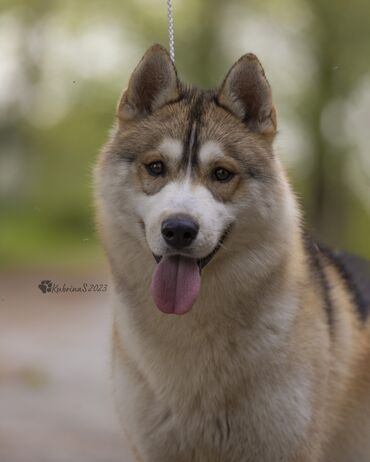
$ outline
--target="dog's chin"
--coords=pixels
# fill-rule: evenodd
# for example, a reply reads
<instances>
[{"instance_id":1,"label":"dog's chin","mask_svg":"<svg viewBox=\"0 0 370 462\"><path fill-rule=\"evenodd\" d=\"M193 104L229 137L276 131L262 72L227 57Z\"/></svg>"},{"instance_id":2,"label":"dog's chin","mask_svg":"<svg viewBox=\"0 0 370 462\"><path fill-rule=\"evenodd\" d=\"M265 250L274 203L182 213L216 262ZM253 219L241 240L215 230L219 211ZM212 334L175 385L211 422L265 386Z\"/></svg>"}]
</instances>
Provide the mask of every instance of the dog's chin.
<instances>
[{"instance_id":1,"label":"dog's chin","mask_svg":"<svg viewBox=\"0 0 370 462\"><path fill-rule=\"evenodd\" d=\"M212 260L221 247L230 230L230 226L223 234L214 249L205 257L201 258L197 258L189 254L181 254L172 252L162 255L153 254L157 264L153 275L151 287L151 293L154 301L159 310L165 313L180 314L184 314L190 311L196 300L200 290L202 269Z\"/></svg>"},{"instance_id":2,"label":"dog's chin","mask_svg":"<svg viewBox=\"0 0 370 462\"><path fill-rule=\"evenodd\" d=\"M178 258L182 258L190 260L195 261L201 271L210 261L211 261L213 257L217 252L219 247L216 246L213 251L209 253L206 257L200 258L194 256L191 252L187 253L183 252L176 252L170 251L163 253L165 254L160 255L153 253L152 254L157 264L161 262L163 258L168 258L173 257Z\"/></svg>"},{"instance_id":3,"label":"dog's chin","mask_svg":"<svg viewBox=\"0 0 370 462\"><path fill-rule=\"evenodd\" d=\"M198 257L194 255L190 252L184 252L168 251L160 255L153 253L152 254L157 264L159 264L162 260L164 258L174 257L183 258L195 261L201 271L213 258L216 255L222 244L223 243L218 243L211 252L204 257Z\"/></svg>"}]
</instances>

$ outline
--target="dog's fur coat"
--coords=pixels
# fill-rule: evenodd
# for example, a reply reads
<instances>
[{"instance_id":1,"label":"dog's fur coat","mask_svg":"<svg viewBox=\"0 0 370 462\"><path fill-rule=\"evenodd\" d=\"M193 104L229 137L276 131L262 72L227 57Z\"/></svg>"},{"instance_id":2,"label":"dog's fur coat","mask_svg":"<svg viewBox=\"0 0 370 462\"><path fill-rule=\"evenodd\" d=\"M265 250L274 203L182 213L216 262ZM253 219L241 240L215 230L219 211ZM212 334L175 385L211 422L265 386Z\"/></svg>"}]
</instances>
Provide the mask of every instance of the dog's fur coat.
<instances>
[{"instance_id":1,"label":"dog's fur coat","mask_svg":"<svg viewBox=\"0 0 370 462\"><path fill-rule=\"evenodd\" d=\"M355 260L319 247L302 231L299 208L272 145L276 129L276 115L269 85L255 55L245 55L232 67L220 89L213 91L203 91L182 85L166 51L157 45L149 50L135 70L117 108L118 120L102 153L96 171L96 195L99 228L112 270L115 287L113 342L113 379L117 406L137 461L147 462L370 462L370 361L369 292L357 280ZM214 257L203 270L200 293L191 311L183 316L163 314L156 308L150 293L151 278L157 264L152 255L165 256L172 252L161 237L161 222L172 214L187 214L199 223L199 233L186 255L199 261L210 255ZM234 173L227 181L216 181L213 173L218 167ZM147 172L154 161L167 169L155 176Z\"/></svg>"}]
</instances>

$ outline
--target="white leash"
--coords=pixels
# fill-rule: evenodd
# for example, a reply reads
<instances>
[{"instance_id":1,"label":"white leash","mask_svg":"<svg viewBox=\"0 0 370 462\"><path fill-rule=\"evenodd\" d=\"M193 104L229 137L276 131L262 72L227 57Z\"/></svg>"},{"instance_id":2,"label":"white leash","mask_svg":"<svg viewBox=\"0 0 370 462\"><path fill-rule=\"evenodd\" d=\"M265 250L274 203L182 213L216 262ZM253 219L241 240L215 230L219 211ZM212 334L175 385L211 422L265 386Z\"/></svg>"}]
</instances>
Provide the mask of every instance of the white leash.
<instances>
[{"instance_id":1,"label":"white leash","mask_svg":"<svg viewBox=\"0 0 370 462\"><path fill-rule=\"evenodd\" d=\"M174 36L174 24L173 17L172 0L167 0L167 8L168 24L169 44L169 50L171 59L174 64L175 62L175 57Z\"/></svg>"}]
</instances>

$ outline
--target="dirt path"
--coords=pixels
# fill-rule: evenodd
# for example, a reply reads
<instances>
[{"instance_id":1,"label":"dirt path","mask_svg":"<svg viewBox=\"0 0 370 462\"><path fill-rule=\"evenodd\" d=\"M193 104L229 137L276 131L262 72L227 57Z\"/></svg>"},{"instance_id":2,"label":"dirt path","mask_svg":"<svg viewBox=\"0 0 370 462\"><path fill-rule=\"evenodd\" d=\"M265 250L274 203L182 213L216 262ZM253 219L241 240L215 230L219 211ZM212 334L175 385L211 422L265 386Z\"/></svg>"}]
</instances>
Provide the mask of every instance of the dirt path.
<instances>
[{"instance_id":1,"label":"dirt path","mask_svg":"<svg viewBox=\"0 0 370 462\"><path fill-rule=\"evenodd\" d=\"M37 286L45 275L22 276L0 274L0 462L131 462L111 403L109 376L109 337L110 325L109 294L43 294ZM105 282L106 277L97 276L64 276L47 274L52 280L80 286L84 281Z\"/></svg>"}]
</instances>

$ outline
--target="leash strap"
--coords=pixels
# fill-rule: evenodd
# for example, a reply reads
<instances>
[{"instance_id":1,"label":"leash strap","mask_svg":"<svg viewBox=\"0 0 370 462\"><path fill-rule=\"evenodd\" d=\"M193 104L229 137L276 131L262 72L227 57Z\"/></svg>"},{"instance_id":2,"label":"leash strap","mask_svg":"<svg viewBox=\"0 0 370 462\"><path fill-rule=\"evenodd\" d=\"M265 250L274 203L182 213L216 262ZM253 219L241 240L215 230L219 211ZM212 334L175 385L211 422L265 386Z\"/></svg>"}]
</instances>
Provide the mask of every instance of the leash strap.
<instances>
[{"instance_id":1,"label":"leash strap","mask_svg":"<svg viewBox=\"0 0 370 462\"><path fill-rule=\"evenodd\" d=\"M171 59L174 64L175 62L175 56L174 35L174 24L173 17L172 0L167 0L167 12L168 24L169 44L169 50Z\"/></svg>"}]
</instances>

